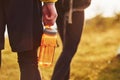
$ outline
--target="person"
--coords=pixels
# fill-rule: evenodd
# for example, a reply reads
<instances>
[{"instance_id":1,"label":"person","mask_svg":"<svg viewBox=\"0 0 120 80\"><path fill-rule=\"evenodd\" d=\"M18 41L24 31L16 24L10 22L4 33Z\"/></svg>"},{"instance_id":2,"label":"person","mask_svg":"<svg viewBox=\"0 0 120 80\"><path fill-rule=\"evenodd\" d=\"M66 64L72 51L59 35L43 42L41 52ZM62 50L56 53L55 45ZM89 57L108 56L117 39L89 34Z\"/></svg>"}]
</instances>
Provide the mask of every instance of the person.
<instances>
[{"instance_id":1,"label":"person","mask_svg":"<svg viewBox=\"0 0 120 80\"><path fill-rule=\"evenodd\" d=\"M58 59L54 68L53 74L52 75L51 80L69 80L70 78L70 64L74 55L75 55L78 45L79 44L82 33L82 31L84 23L84 10L90 5L91 1L92 0L58 0L58 2L56 4L57 11L58 13L58 17L56 22L57 22L58 31L60 35L63 45L62 53L61 54Z\"/></svg>"},{"instance_id":2,"label":"person","mask_svg":"<svg viewBox=\"0 0 120 80\"><path fill-rule=\"evenodd\" d=\"M7 25L9 39L11 48L13 52L17 52L19 68L20 68L20 74L21 72L20 80L41 80L41 77L38 69L37 52L37 48L38 48L40 44L40 40L43 32L43 27L42 23L44 23L44 25L50 25L50 26L54 24L56 20L57 16L57 12L55 7L55 3L57 0L20 0L0 0L0 53L1 55L1 50L4 49L4 38L5 26ZM42 7L42 2L44 2L43 6Z\"/></svg>"}]
</instances>

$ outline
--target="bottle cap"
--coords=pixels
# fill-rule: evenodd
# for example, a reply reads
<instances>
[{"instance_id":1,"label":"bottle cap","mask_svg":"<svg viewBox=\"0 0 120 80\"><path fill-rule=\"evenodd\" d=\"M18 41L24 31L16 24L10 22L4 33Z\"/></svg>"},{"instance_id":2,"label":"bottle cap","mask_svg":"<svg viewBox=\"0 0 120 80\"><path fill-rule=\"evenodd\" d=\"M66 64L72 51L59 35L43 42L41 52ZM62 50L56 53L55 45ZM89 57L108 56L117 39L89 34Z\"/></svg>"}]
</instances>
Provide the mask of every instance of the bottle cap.
<instances>
[{"instance_id":1,"label":"bottle cap","mask_svg":"<svg viewBox=\"0 0 120 80\"><path fill-rule=\"evenodd\" d=\"M58 32L57 31L56 29L49 28L45 28L44 31L45 34L49 34L54 35Z\"/></svg>"}]
</instances>

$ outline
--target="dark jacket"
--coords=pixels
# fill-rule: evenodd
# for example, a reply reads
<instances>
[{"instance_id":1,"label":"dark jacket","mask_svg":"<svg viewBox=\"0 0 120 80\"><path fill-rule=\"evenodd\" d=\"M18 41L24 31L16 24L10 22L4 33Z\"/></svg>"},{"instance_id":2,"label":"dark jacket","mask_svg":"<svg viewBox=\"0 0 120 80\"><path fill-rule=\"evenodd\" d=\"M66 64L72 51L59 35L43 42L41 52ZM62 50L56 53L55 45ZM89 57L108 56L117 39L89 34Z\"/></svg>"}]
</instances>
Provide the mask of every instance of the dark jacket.
<instances>
[{"instance_id":1,"label":"dark jacket","mask_svg":"<svg viewBox=\"0 0 120 80\"><path fill-rule=\"evenodd\" d=\"M87 8L91 3L91 0L72 0L72 7L74 8L78 8L83 10ZM70 4L71 0L58 0L57 4L56 2L56 7L60 9L63 9L65 11L69 11L70 7L71 2ZM58 9L57 8L57 10L58 10Z\"/></svg>"},{"instance_id":2,"label":"dark jacket","mask_svg":"<svg viewBox=\"0 0 120 80\"><path fill-rule=\"evenodd\" d=\"M38 0L0 0L0 50L4 48L4 32L5 26L7 23L7 27L9 36L10 43L12 50L12 51L16 51L18 52L30 50L34 48L36 48L40 45L40 41L43 29L42 31L42 23L41 18L42 20L41 9L42 11L41 6L41 2Z\"/></svg>"}]
</instances>

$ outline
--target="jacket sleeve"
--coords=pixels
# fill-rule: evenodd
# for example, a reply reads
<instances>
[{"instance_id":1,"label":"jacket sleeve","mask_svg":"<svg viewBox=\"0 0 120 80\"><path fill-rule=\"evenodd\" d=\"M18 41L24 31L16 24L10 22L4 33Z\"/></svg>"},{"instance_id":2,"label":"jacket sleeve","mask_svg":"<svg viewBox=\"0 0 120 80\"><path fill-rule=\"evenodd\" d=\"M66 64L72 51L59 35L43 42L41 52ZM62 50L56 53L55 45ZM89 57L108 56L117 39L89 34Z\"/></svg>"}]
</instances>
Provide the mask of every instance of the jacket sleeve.
<instances>
[{"instance_id":1,"label":"jacket sleeve","mask_svg":"<svg viewBox=\"0 0 120 80\"><path fill-rule=\"evenodd\" d=\"M58 0L40 0L43 2L56 2Z\"/></svg>"}]
</instances>

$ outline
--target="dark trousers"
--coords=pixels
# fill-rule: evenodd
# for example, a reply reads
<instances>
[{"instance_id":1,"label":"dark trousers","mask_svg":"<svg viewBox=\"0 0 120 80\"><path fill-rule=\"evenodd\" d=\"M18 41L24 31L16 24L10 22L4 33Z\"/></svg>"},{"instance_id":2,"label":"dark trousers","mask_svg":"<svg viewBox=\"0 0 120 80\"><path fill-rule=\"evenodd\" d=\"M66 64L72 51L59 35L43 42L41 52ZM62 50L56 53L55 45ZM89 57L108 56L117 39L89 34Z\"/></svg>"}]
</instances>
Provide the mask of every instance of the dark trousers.
<instances>
[{"instance_id":1,"label":"dark trousers","mask_svg":"<svg viewBox=\"0 0 120 80\"><path fill-rule=\"evenodd\" d=\"M2 55L0 50L0 67L1 69L1 61L2 59L1 56L2 58L1 54Z\"/></svg>"},{"instance_id":2,"label":"dark trousers","mask_svg":"<svg viewBox=\"0 0 120 80\"><path fill-rule=\"evenodd\" d=\"M65 27L64 25L63 27L64 21L63 15L65 14L58 11L59 15L57 20L58 30L60 34L61 40L62 38L63 45L63 49L61 54L55 66L54 71L52 76L52 80L69 80L70 72L70 64L72 59L76 52L78 45L80 41L81 36L84 22L84 11L79 12L75 12L73 13L72 22L74 23L70 24L69 24L66 22L67 23Z\"/></svg>"},{"instance_id":3,"label":"dark trousers","mask_svg":"<svg viewBox=\"0 0 120 80\"><path fill-rule=\"evenodd\" d=\"M32 50L28 51L20 52L17 53L18 57L18 61L20 69L20 80L41 80L40 74L38 68L37 53L37 49ZM0 67L1 65L1 60L0 62Z\"/></svg>"},{"instance_id":4,"label":"dark trousers","mask_svg":"<svg viewBox=\"0 0 120 80\"><path fill-rule=\"evenodd\" d=\"M18 57L18 61L20 69L21 75L20 79L21 78L20 80L41 80L40 74L38 68L37 54L37 50L35 49L33 50L28 51L20 52L17 53Z\"/></svg>"}]
</instances>

